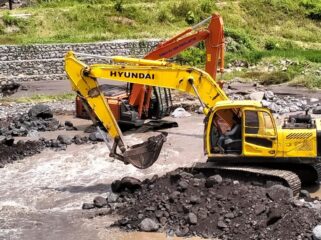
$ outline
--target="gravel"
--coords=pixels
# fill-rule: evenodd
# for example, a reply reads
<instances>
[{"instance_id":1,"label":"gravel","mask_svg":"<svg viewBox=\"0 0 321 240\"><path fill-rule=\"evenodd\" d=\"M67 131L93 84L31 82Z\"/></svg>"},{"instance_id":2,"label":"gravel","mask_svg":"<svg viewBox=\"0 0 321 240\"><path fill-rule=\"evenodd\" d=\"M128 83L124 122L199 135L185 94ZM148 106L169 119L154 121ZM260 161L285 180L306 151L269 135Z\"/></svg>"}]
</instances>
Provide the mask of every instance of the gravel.
<instances>
[{"instance_id":1,"label":"gravel","mask_svg":"<svg viewBox=\"0 0 321 240\"><path fill-rule=\"evenodd\" d=\"M289 189L285 187L275 186L269 187L253 185L249 182L234 184L233 180L226 178L209 188L204 185L209 178L201 174L191 174L177 170L159 178L147 179L142 182L138 181L140 187L134 189L122 188L122 192L118 190L118 197L117 201L122 206L114 209L116 214L123 217L114 224L124 230L145 231L141 226L142 221L147 219L159 226L158 231L174 233L178 236L191 236L195 235L207 238L232 239L311 239L313 229L321 220L320 211L313 208L308 208L304 205L296 205L293 198ZM273 195L276 189L280 191L279 195ZM113 182L118 186L122 180Z\"/></svg>"}]
</instances>

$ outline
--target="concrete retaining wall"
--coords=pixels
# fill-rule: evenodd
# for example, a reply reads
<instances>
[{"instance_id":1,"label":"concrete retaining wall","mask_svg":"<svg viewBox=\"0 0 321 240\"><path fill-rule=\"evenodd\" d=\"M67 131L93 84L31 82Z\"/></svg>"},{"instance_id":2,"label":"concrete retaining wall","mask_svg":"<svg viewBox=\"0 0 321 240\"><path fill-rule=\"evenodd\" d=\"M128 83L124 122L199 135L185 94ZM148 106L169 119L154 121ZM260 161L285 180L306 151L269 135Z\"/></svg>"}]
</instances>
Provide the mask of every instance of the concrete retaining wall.
<instances>
[{"instance_id":1,"label":"concrete retaining wall","mask_svg":"<svg viewBox=\"0 0 321 240\"><path fill-rule=\"evenodd\" d=\"M140 41L130 40L115 41L94 43L74 44L43 44L20 46L22 45L0 45L0 82L2 83L10 81L19 82L28 81L51 80L62 80L66 78L64 73L63 64L63 58L67 51L71 50L78 52L95 55L112 56L131 56L142 57L159 43L157 40ZM78 57L87 63L101 63L108 62L108 60L89 56Z\"/></svg>"}]
</instances>

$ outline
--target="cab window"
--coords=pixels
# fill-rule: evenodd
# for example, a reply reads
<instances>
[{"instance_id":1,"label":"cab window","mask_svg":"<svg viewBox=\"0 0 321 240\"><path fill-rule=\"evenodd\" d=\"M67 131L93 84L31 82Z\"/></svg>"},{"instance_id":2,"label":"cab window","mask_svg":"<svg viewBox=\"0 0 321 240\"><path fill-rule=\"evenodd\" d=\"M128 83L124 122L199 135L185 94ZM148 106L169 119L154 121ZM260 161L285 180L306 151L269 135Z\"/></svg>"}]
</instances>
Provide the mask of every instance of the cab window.
<instances>
[{"instance_id":1,"label":"cab window","mask_svg":"<svg viewBox=\"0 0 321 240\"><path fill-rule=\"evenodd\" d=\"M258 134L259 128L259 123L258 112L256 111L251 111L247 110L246 112L245 110L245 133L248 134Z\"/></svg>"}]
</instances>

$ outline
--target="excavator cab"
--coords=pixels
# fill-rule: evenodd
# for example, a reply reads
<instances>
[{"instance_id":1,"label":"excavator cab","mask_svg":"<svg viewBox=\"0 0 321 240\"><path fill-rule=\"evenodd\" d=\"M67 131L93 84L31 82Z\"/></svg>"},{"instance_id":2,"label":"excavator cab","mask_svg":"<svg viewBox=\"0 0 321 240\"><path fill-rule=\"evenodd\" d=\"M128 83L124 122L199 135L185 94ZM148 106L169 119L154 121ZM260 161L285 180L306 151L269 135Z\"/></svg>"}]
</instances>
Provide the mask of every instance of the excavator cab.
<instances>
[{"instance_id":1,"label":"excavator cab","mask_svg":"<svg viewBox=\"0 0 321 240\"><path fill-rule=\"evenodd\" d=\"M225 103L219 103L210 114L206 126L209 137L204 138L209 141L208 149L210 157L215 157L218 159L226 157L275 157L277 150L277 131L275 123L271 113L268 109L246 103L247 101L234 102L228 101L222 101Z\"/></svg>"}]
</instances>

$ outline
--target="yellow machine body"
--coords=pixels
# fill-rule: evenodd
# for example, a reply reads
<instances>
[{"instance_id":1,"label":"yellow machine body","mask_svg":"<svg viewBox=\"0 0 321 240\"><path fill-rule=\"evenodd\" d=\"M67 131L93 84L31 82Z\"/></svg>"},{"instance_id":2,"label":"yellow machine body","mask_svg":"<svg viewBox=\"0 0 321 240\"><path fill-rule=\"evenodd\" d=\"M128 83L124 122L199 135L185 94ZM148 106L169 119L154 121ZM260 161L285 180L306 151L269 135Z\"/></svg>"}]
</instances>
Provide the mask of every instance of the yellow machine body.
<instances>
[{"instance_id":1,"label":"yellow machine body","mask_svg":"<svg viewBox=\"0 0 321 240\"><path fill-rule=\"evenodd\" d=\"M231 158L239 156L243 157L245 159L257 161L259 159L268 159L274 162L273 160L283 162L282 159L289 162L291 161L299 163L304 163L315 162L315 160L318 156L318 145L317 134L320 129L320 120L316 120L317 124L316 124L310 128L285 128L282 126L277 126L270 110L266 108L262 107L261 103L253 101L222 101L217 103L210 113L206 122L204 139L205 145L205 151L209 158L215 159L218 155L224 162L224 157L213 152L213 144L211 140L212 128L214 116L219 112L226 110L237 109L241 112L242 118L242 148L240 154L230 154ZM247 121L247 116L256 115L256 121L253 122ZM224 155L228 156L229 154Z\"/></svg>"},{"instance_id":2,"label":"yellow machine body","mask_svg":"<svg viewBox=\"0 0 321 240\"><path fill-rule=\"evenodd\" d=\"M206 117L205 122L204 149L209 159L226 161L230 159L240 162L241 160L248 161L283 161L311 162L316 161L318 148L317 133L320 126L319 120L305 128L278 127L269 109L262 107L261 102L251 101L230 101L224 92L209 74L197 68L182 66L162 61L156 61L140 59L118 57L112 60L118 64L97 64L89 66L83 63L76 58L73 52L69 52L65 59L65 69L74 89L96 115L97 121L102 124L111 138L116 139L112 151L112 156L116 155L117 146L125 156L128 149L123 141L121 132L105 98L99 88L98 79L135 83L178 90L198 97L203 107ZM241 137L237 140L231 140L231 146L237 146L237 150L228 147L222 151L218 148L219 133L223 137L223 126L227 129L231 129L235 121L240 121L241 127ZM151 162L140 166L144 168L150 166ZM135 156L139 158L137 151ZM155 157L152 162L156 161Z\"/></svg>"}]
</instances>

